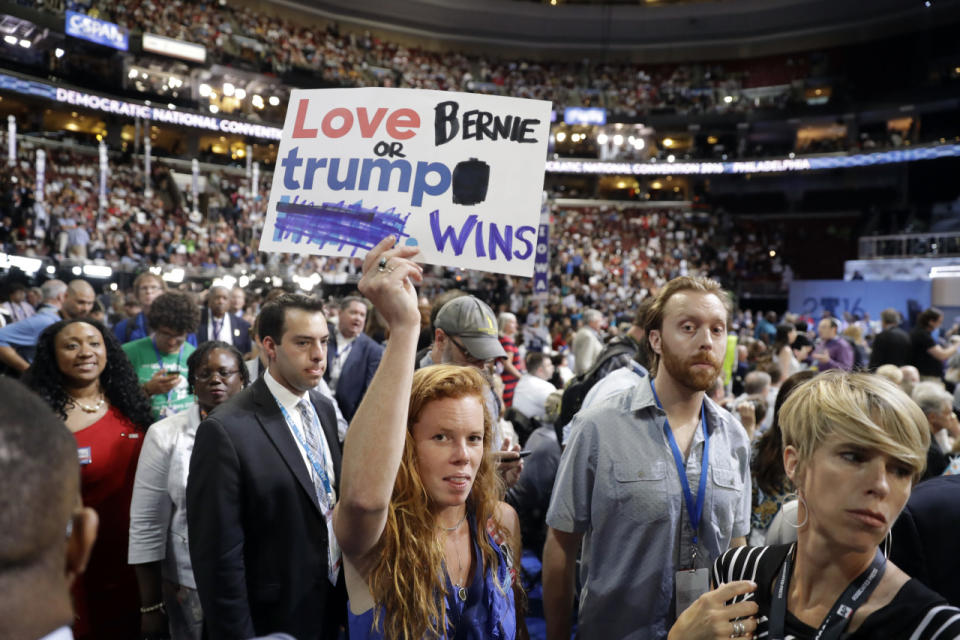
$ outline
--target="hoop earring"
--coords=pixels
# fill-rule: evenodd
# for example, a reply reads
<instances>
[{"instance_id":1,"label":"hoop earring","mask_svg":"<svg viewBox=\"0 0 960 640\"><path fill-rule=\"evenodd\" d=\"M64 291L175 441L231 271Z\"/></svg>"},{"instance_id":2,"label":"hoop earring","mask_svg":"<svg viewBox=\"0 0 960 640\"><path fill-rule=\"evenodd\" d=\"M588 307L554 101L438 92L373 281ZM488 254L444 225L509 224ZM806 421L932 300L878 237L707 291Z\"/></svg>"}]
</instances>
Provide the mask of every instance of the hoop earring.
<instances>
[{"instance_id":1,"label":"hoop earring","mask_svg":"<svg viewBox=\"0 0 960 640\"><path fill-rule=\"evenodd\" d=\"M797 492L793 494L787 494L788 499L792 495L796 496L798 514L801 507L804 509L805 515L803 522L799 522L799 517L797 517L797 524L790 523L788 519L784 517L786 524L793 528L798 529L804 527L809 518L809 511L805 499ZM785 499L784 505L786 503Z\"/></svg>"}]
</instances>

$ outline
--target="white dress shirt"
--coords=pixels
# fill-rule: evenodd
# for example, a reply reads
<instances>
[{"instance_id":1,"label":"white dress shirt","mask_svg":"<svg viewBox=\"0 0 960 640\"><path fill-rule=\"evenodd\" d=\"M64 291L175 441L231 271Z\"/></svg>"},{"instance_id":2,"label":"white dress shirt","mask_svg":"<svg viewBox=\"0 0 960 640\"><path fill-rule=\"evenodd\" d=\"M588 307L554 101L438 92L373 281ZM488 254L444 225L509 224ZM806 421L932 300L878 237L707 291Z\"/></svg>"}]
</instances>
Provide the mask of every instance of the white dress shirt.
<instances>
[{"instance_id":1,"label":"white dress shirt","mask_svg":"<svg viewBox=\"0 0 960 640\"><path fill-rule=\"evenodd\" d=\"M337 354L328 364L330 368L330 386L336 388L340 376L344 365L349 356L351 350L356 337L348 338L344 337L337 328L336 335L336 340Z\"/></svg>"},{"instance_id":2,"label":"white dress shirt","mask_svg":"<svg viewBox=\"0 0 960 640\"><path fill-rule=\"evenodd\" d=\"M190 459L200 418L200 407L195 403L187 410L160 420L148 429L138 463L131 505L128 563L138 564L160 561L163 578L180 585L195 589L196 584L193 576L188 544L188 529L186 511L186 488Z\"/></svg>"},{"instance_id":3,"label":"white dress shirt","mask_svg":"<svg viewBox=\"0 0 960 640\"><path fill-rule=\"evenodd\" d=\"M74 636L70 627L63 626L37 640L74 640Z\"/></svg>"},{"instance_id":4,"label":"white dress shirt","mask_svg":"<svg viewBox=\"0 0 960 640\"><path fill-rule=\"evenodd\" d=\"M225 342L229 344L233 344L232 321L231 314L225 313L222 318L222 322L220 323L219 332L216 332L216 326L212 313L208 313L208 320L207 333L209 340L213 341L218 340Z\"/></svg>"},{"instance_id":5,"label":"white dress shirt","mask_svg":"<svg viewBox=\"0 0 960 640\"><path fill-rule=\"evenodd\" d=\"M338 437L341 444L344 440L349 424L344 417L332 392L325 380L322 377L314 389L319 392L327 398L333 403L338 425ZM245 361L245 362L251 381L255 381L259 376L259 371L262 364L259 357Z\"/></svg>"},{"instance_id":6,"label":"white dress shirt","mask_svg":"<svg viewBox=\"0 0 960 640\"><path fill-rule=\"evenodd\" d=\"M303 398L310 402L308 391L297 396L278 383L268 370L263 374L263 380L275 398L285 410L302 434L304 430L302 419L297 405ZM330 482L332 491L335 483L334 469L328 442L325 433L321 432L319 436L322 444L324 458L323 462L324 468ZM301 445L294 431L290 428L290 434L297 446L308 472L312 476L314 472L305 449Z\"/></svg>"},{"instance_id":7,"label":"white dress shirt","mask_svg":"<svg viewBox=\"0 0 960 640\"><path fill-rule=\"evenodd\" d=\"M546 410L546 399L557 390L552 383L533 374L525 373L520 379L514 391L512 407L519 411L524 415L530 418L542 418Z\"/></svg>"}]
</instances>

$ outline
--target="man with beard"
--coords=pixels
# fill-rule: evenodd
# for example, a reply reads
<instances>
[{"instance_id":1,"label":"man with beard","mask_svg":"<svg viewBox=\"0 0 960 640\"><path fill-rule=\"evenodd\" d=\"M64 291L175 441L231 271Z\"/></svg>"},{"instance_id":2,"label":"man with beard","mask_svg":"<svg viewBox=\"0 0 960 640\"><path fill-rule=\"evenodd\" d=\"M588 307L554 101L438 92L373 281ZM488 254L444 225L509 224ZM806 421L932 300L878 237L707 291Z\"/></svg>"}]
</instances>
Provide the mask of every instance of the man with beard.
<instances>
[{"instance_id":1,"label":"man with beard","mask_svg":"<svg viewBox=\"0 0 960 640\"><path fill-rule=\"evenodd\" d=\"M651 376L633 387L579 413L574 419L569 441L562 457L547 517L549 527L543 561L544 605L548 639L569 638L577 550L583 542L580 578L582 589L578 619L578 638L664 639L677 616L709 587L708 569L725 549L744 544L749 529L750 503L749 441L734 418L704 395L720 373L727 343L727 296L718 283L704 278L678 277L663 287L645 317L644 327L652 357Z\"/></svg>"}]
</instances>

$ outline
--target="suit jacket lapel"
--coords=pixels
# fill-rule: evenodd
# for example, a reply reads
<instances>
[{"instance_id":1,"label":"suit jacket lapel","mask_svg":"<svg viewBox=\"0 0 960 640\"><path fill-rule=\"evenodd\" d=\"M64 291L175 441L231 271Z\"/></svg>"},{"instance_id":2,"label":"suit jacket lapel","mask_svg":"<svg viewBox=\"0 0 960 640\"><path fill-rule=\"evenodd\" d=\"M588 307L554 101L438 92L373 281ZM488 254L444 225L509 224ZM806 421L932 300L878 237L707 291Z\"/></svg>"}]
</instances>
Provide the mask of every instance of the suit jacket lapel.
<instances>
[{"instance_id":1,"label":"suit jacket lapel","mask_svg":"<svg viewBox=\"0 0 960 640\"><path fill-rule=\"evenodd\" d=\"M353 370L349 367L356 365L357 361L362 359L364 357L360 352L365 350L361 340L363 334L358 334L353 340L351 344L350 350L345 361L342 363L340 379L342 380L345 372Z\"/></svg>"},{"instance_id":2,"label":"suit jacket lapel","mask_svg":"<svg viewBox=\"0 0 960 640\"><path fill-rule=\"evenodd\" d=\"M260 378L254 383L255 401L259 405L259 409L255 414L258 421L303 489L309 497L311 502L322 516L316 490L304 461L298 444L290 430L275 399L268 389L264 380Z\"/></svg>"}]
</instances>

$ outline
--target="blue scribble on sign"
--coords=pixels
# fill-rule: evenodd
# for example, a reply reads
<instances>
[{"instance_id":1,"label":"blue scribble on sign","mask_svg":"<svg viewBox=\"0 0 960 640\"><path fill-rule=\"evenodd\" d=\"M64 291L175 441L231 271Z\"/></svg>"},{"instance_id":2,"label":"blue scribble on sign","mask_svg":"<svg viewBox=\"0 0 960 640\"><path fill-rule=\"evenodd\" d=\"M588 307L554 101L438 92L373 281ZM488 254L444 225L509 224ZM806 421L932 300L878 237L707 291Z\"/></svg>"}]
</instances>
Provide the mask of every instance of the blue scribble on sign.
<instances>
[{"instance_id":1,"label":"blue scribble on sign","mask_svg":"<svg viewBox=\"0 0 960 640\"><path fill-rule=\"evenodd\" d=\"M355 255L358 250L370 250L387 235L394 235L398 241L407 237L406 245L417 243L405 230L410 213L404 215L396 212L395 207L379 212L378 207L364 208L361 200L348 206L343 200L337 203L326 202L318 206L312 203L298 202L296 196L292 202L285 196L277 206L277 217L274 230L274 241L289 240L296 244L303 242L316 244L322 247L328 244L335 245L338 251L353 247L350 255Z\"/></svg>"}]
</instances>

